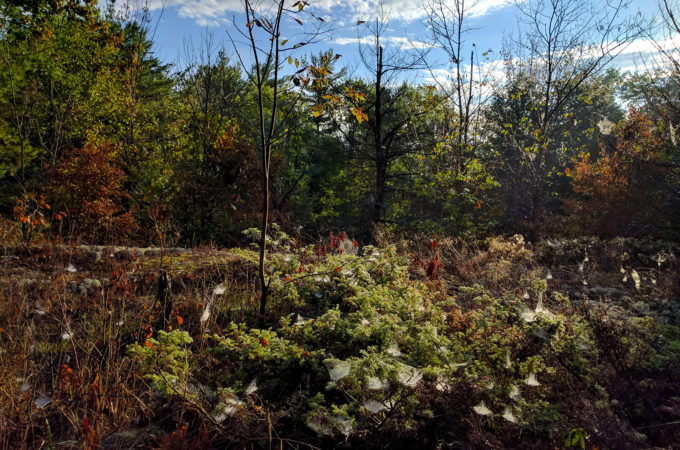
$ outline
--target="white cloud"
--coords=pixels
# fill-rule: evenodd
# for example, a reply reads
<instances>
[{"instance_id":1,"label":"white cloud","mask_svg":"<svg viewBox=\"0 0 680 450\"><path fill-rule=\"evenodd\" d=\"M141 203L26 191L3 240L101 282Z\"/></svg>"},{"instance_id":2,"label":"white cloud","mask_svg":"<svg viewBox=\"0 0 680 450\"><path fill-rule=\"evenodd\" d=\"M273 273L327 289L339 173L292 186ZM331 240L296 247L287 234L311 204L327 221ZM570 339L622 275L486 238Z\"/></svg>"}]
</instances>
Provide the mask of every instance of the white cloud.
<instances>
[{"instance_id":1,"label":"white cloud","mask_svg":"<svg viewBox=\"0 0 680 450\"><path fill-rule=\"evenodd\" d=\"M166 8L170 6L178 6L178 16L195 20L198 24L203 26L208 25L217 26L221 25L226 13L241 11L243 7L240 0L168 0L168 3L172 2L172 5L166 5ZM159 0L154 0L158 3L162 2Z\"/></svg>"},{"instance_id":2,"label":"white cloud","mask_svg":"<svg viewBox=\"0 0 680 450\"><path fill-rule=\"evenodd\" d=\"M675 37L663 39L657 42L650 39L639 39L634 41L621 52L621 55L643 53L658 53L658 47L666 51L672 50L676 50L680 48L680 36L673 36Z\"/></svg>"},{"instance_id":3,"label":"white cloud","mask_svg":"<svg viewBox=\"0 0 680 450\"><path fill-rule=\"evenodd\" d=\"M334 44L341 45L359 45L357 44L366 45L373 45L373 40L368 37L359 38L341 37L333 40Z\"/></svg>"},{"instance_id":4,"label":"white cloud","mask_svg":"<svg viewBox=\"0 0 680 450\"><path fill-rule=\"evenodd\" d=\"M507 77L501 61L487 61L476 67L473 76L473 103L476 105L487 100L494 92L498 86L504 83ZM448 92L453 92L455 89L454 81L456 74L452 69L434 69L434 70L423 72L422 77L423 82ZM467 68L463 68L463 77L469 81L470 75ZM465 89L468 89L469 85L466 80L466 85Z\"/></svg>"},{"instance_id":5,"label":"white cloud","mask_svg":"<svg viewBox=\"0 0 680 450\"><path fill-rule=\"evenodd\" d=\"M645 38L635 40L629 43L623 44L619 42L608 42L601 45L595 45L587 47L583 47L580 53L580 57L586 58L591 57L597 57L606 52L621 58L637 55L641 55L645 57L649 55L658 54L660 50L667 52L674 52L680 49L680 36L670 37L656 41L651 39Z\"/></svg>"},{"instance_id":6,"label":"white cloud","mask_svg":"<svg viewBox=\"0 0 680 450\"><path fill-rule=\"evenodd\" d=\"M646 38L635 40L622 47L616 42L609 43L604 47L611 49L612 53L615 57L612 62L612 66L616 67L623 72L627 71L632 72L639 72L647 70L654 67L665 60L667 56L671 56L676 59L680 59L680 36L674 36L669 38L661 39L657 41ZM592 57L600 55L603 49L598 46L584 50L582 57Z\"/></svg>"},{"instance_id":7,"label":"white cloud","mask_svg":"<svg viewBox=\"0 0 680 450\"><path fill-rule=\"evenodd\" d=\"M480 0L476 2L473 2L471 7L468 9L469 17L472 18L476 18L481 17L511 5L515 2L512 0Z\"/></svg>"},{"instance_id":8,"label":"white cloud","mask_svg":"<svg viewBox=\"0 0 680 450\"><path fill-rule=\"evenodd\" d=\"M409 21L421 19L427 15L422 0L383 0L383 5L385 12L389 13L389 18L400 20ZM467 18L478 18L513 4L515 0L468 0L466 4ZM379 10L380 1L370 0L365 0L352 3L353 13L355 18L364 20L376 16ZM321 4L328 2L334 2L334 0L323 0ZM347 9L347 4L342 4L343 9Z\"/></svg>"},{"instance_id":9,"label":"white cloud","mask_svg":"<svg viewBox=\"0 0 680 450\"><path fill-rule=\"evenodd\" d=\"M222 26L227 23L230 22L226 19L222 18L217 18L213 19L202 17L200 17L195 19L196 23L200 26L205 27L217 27Z\"/></svg>"},{"instance_id":10,"label":"white cloud","mask_svg":"<svg viewBox=\"0 0 680 450\"><path fill-rule=\"evenodd\" d=\"M608 47L616 56L611 63L611 67L616 67L622 72L641 72L655 68L666 60L666 56L671 56L680 62L680 35L655 41L651 39L640 39L633 41L623 48L617 49L619 43L609 43ZM490 61L482 64L475 74L475 81L480 83L480 74L490 81L502 84L507 78L503 61ZM441 68L423 73L423 80L428 83L443 86L450 82L454 74L448 69ZM601 54L602 48L596 46L591 48L585 48L581 54L584 58L597 56ZM511 61L515 64L521 63L517 57ZM658 50L662 49L665 55ZM528 59L524 59L525 64Z\"/></svg>"},{"instance_id":11,"label":"white cloud","mask_svg":"<svg viewBox=\"0 0 680 450\"><path fill-rule=\"evenodd\" d=\"M243 8L242 0L129 0L128 3L134 8L146 5L151 10L176 8L179 17L191 19L203 26L216 26L224 24L223 20L227 14L241 12ZM354 23L358 20L370 20L379 14L380 0L357 0L350 2L343 0L320 0L311 2L310 10L342 20L350 20ZM423 19L426 14L421 0L382 0L383 9L390 19L409 21ZM467 3L468 18L478 18L513 4L513 0L472 0ZM265 8L273 4L272 0L263 0L261 3ZM127 2L119 1L116 8L120 8Z\"/></svg>"},{"instance_id":12,"label":"white cloud","mask_svg":"<svg viewBox=\"0 0 680 450\"><path fill-rule=\"evenodd\" d=\"M124 17L135 16L146 8L151 11L158 11L163 10L176 9L179 17L193 20L198 26L206 26L210 27L221 26L227 23L227 13L238 12L244 8L241 0L118 0L115 4L115 10ZM99 6L103 8L107 6L108 0L99 0Z\"/></svg>"},{"instance_id":13,"label":"white cloud","mask_svg":"<svg viewBox=\"0 0 680 450\"><path fill-rule=\"evenodd\" d=\"M387 46L398 47L402 50L413 49L420 49L431 48L432 44L426 42L411 40L407 37L391 36L383 36L381 39L381 44ZM371 36L366 36L364 37L342 37L333 39L334 44L341 45L364 45L375 46L375 39Z\"/></svg>"}]
</instances>

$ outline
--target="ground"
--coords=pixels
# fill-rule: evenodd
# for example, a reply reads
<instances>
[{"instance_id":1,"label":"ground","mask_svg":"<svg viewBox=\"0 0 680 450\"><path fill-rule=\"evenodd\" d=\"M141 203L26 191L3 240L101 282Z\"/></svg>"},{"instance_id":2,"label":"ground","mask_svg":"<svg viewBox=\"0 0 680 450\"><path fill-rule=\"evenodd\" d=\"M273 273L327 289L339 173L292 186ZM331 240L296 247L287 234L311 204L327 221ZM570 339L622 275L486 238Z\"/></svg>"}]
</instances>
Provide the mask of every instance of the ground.
<instances>
[{"instance_id":1,"label":"ground","mask_svg":"<svg viewBox=\"0 0 680 450\"><path fill-rule=\"evenodd\" d=\"M525 243L521 236L499 237L472 244L452 240L394 239L379 246L332 245L303 246L282 234L271 242L268 267L272 293L264 330L257 329L258 288L255 249L149 249L58 244L3 249L0 271L0 353L0 448L157 448L292 447L451 448L556 447L618 448L669 447L680 441L680 320L678 248L671 243L621 239L603 241L593 238ZM161 270L170 276L169 305L162 305L158 287Z\"/></svg>"}]
</instances>

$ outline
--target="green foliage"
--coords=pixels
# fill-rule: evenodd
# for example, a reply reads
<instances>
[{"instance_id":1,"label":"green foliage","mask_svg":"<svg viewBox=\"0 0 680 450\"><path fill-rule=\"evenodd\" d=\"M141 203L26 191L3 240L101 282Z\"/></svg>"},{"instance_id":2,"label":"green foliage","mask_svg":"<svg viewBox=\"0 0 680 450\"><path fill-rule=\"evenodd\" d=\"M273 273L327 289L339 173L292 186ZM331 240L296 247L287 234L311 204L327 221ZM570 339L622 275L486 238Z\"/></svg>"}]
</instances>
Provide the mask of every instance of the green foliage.
<instances>
[{"instance_id":1,"label":"green foliage","mask_svg":"<svg viewBox=\"0 0 680 450\"><path fill-rule=\"evenodd\" d=\"M596 355L586 350L591 346L586 323L548 310L547 280L535 277L521 281L540 302L533 311L514 294L499 298L480 285L459 287L455 297L443 299L424 283L408 279L408 260L397 254L394 247L379 250L367 246L363 256L335 255L311 258L305 249L301 255L275 254L267 271L272 278L270 314L282 317L276 329L260 330L233 323L206 337L208 363L219 368L211 378L194 372L189 379L181 378L200 362L168 341L169 334L161 333L151 348L136 344L131 351L149 373L162 372L152 377L157 389L174 396L161 382L165 379L176 379L218 393L214 400L203 398L205 410L229 415L252 408L241 400L256 392L273 409L297 399L291 418L297 426L327 437L360 436L372 433L391 435L415 435L427 419L447 411L472 420L488 420L500 427L509 423L550 437L556 427L563 429L564 409L552 402L562 367L553 365L558 359L585 378L598 375L590 366ZM554 302L568 302L567 298L556 296ZM632 350L636 361L643 355Z\"/></svg>"},{"instance_id":2,"label":"green foliage","mask_svg":"<svg viewBox=\"0 0 680 450\"><path fill-rule=\"evenodd\" d=\"M501 189L497 191L500 216L498 221L511 229L546 231L552 224L546 223L545 216L559 212L562 205L560 199L568 196L571 190L568 172L573 169L572 158L582 153L598 154L598 141L606 137L598 123L607 121L615 122L623 116L614 99L617 71L612 71L586 80L551 111L549 117L544 117L544 92L538 80L529 73L520 71L514 74L502 93L495 95L485 113L489 138L488 156L494 158L490 170L494 179L500 184ZM554 85L555 92L559 92L559 85Z\"/></svg>"},{"instance_id":3,"label":"green foliage","mask_svg":"<svg viewBox=\"0 0 680 450\"><path fill-rule=\"evenodd\" d=\"M208 350L208 354L228 365L229 369L210 382L223 386L228 386L238 391L243 390L252 379L257 379L259 391L274 400L292 392L300 386L300 380L307 378L318 378L320 373L320 359L321 351L315 350L310 352L295 343L279 336L274 331L246 329L244 325L231 324L223 336L211 335L211 346Z\"/></svg>"},{"instance_id":4,"label":"green foliage","mask_svg":"<svg viewBox=\"0 0 680 450\"><path fill-rule=\"evenodd\" d=\"M565 447L578 447L583 450L585 450L585 441L588 436L586 432L583 428L575 428L570 430L567 438L565 442Z\"/></svg>"},{"instance_id":5,"label":"green foliage","mask_svg":"<svg viewBox=\"0 0 680 450\"><path fill-rule=\"evenodd\" d=\"M192 354L188 347L193 341L186 331L174 330L170 332L158 331L156 338L148 338L144 344L133 344L129 346L129 351L137 365L138 369L151 384L159 395L178 396L187 392L187 384L191 372Z\"/></svg>"}]
</instances>

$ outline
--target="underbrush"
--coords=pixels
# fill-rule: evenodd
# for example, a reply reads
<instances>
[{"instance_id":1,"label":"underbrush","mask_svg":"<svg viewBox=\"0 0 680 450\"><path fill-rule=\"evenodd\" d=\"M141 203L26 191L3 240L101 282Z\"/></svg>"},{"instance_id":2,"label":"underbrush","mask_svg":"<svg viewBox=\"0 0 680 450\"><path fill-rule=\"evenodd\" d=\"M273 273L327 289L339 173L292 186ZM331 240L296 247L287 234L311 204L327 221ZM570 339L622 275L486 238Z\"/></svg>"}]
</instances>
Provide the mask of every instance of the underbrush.
<instances>
[{"instance_id":1,"label":"underbrush","mask_svg":"<svg viewBox=\"0 0 680 450\"><path fill-rule=\"evenodd\" d=\"M297 448L493 448L522 447L629 448L670 446L680 441L680 318L676 248L669 244L618 240L606 242L590 239L526 244L520 236L492 239L472 245L451 241L414 240L393 245L330 252L314 246L298 248L281 233L273 242L268 264L272 292L265 330L258 330L255 250L140 251L103 248L93 257L80 249L43 247L5 253L0 276L0 352L0 448ZM171 306L164 310L158 290L161 269L169 273Z\"/></svg>"}]
</instances>

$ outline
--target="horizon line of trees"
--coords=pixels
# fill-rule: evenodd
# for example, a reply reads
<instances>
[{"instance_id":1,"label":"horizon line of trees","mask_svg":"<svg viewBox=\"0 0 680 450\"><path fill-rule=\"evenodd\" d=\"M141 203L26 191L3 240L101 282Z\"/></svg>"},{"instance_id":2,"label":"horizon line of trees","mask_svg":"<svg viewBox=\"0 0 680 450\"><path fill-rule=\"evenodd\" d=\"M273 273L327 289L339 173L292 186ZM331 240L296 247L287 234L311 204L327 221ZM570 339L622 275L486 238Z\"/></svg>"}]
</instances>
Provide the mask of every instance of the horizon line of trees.
<instances>
[{"instance_id":1,"label":"horizon line of trees","mask_svg":"<svg viewBox=\"0 0 680 450\"><path fill-rule=\"evenodd\" d=\"M519 4L523 31L510 38L503 52L504 78L494 81L486 70L489 55L466 43L467 14L464 1L428 0L425 4L432 43L447 64L437 66L425 50L393 52L383 44L387 21L383 13L361 28L373 44L359 48L365 77L350 76L332 51L282 59L276 68L244 70L242 63L206 38L182 69L173 71L154 56L145 18L124 19L88 0L0 0L0 232L30 240L40 235L77 238L94 243L120 242L235 245L243 240L242 230L258 225L266 190L271 198L271 219L284 229L313 238L340 229L368 242L375 226L397 231L477 237L490 233L522 233L530 237L583 235L680 237L680 154L675 133L680 122L680 67L676 52L658 44L656 60L647 72L621 75L610 63L625 44L644 36L641 18L625 16L626 1L599 6L585 0L533 0ZM268 189L260 184L261 143L256 137L261 105L265 122L278 132L271 144ZM444 68L450 77L431 86L400 82L413 70L439 72ZM678 37L677 8L664 0L660 5L663 31Z\"/></svg>"}]
</instances>

